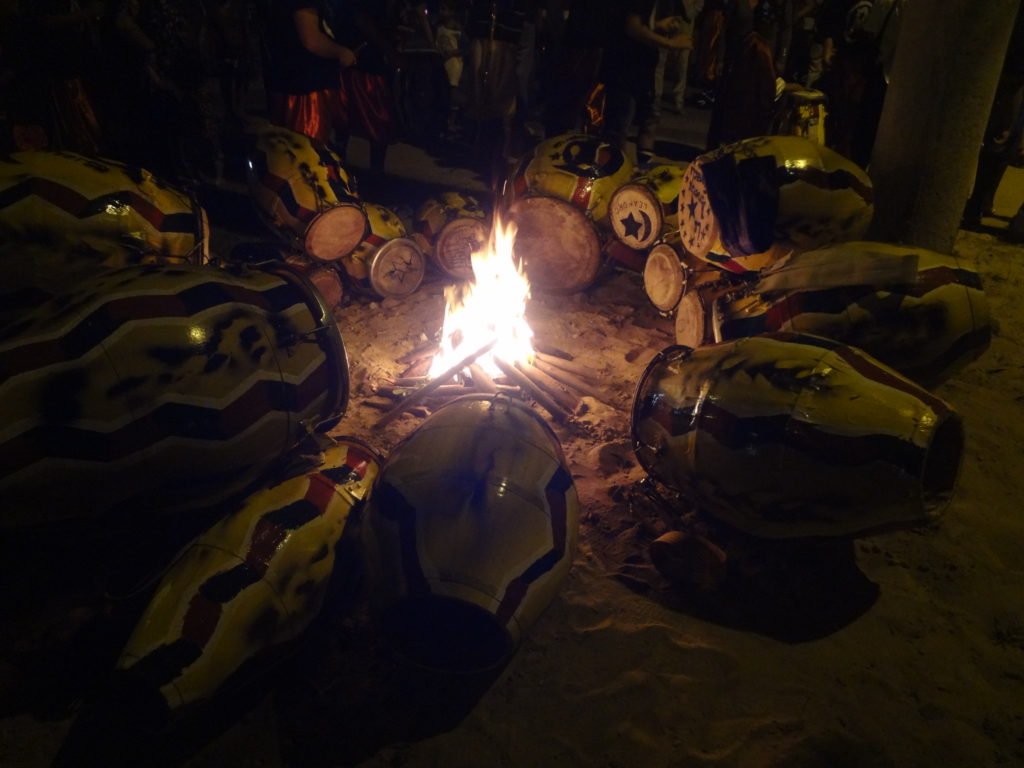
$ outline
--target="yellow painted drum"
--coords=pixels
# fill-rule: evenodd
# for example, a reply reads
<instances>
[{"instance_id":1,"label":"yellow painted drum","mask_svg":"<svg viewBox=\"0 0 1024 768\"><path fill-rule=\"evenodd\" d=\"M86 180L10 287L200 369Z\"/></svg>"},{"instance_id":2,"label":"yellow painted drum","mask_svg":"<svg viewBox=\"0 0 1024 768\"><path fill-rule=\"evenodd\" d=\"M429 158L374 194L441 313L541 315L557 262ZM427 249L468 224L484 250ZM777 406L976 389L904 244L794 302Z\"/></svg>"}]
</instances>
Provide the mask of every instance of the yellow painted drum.
<instances>
[{"instance_id":1,"label":"yellow painted drum","mask_svg":"<svg viewBox=\"0 0 1024 768\"><path fill-rule=\"evenodd\" d=\"M520 639L554 597L573 560L578 532L579 501L557 439L545 422L528 406L501 396L470 396L458 399L438 410L390 454L366 511L363 528L370 593L376 597L386 625L404 656L420 664L446 670L473 671L492 668L508 660Z\"/></svg>"},{"instance_id":2,"label":"yellow painted drum","mask_svg":"<svg viewBox=\"0 0 1024 768\"><path fill-rule=\"evenodd\" d=\"M0 157L0 239L61 241L75 245L85 244L102 253L102 267L107 268L143 263L180 263L203 264L208 260L209 229L204 211L190 196L164 182L143 169L67 152L30 151Z\"/></svg>"},{"instance_id":3,"label":"yellow painted drum","mask_svg":"<svg viewBox=\"0 0 1024 768\"><path fill-rule=\"evenodd\" d=\"M792 135L805 138L823 146L825 145L825 124L827 96L820 90L804 88L795 89L787 88L783 93L781 106L777 117L774 122L772 133L782 135Z\"/></svg>"},{"instance_id":4,"label":"yellow painted drum","mask_svg":"<svg viewBox=\"0 0 1024 768\"><path fill-rule=\"evenodd\" d=\"M260 269L150 266L111 270L80 284L75 292L55 297L0 331L0 420L5 426L0 443L0 527L27 526L73 518L95 517L111 509L146 515L153 509L213 503L243 490L310 431L330 428L347 407L348 367L343 342L328 307L307 280L283 264L265 264Z\"/></svg>"},{"instance_id":5,"label":"yellow painted drum","mask_svg":"<svg viewBox=\"0 0 1024 768\"><path fill-rule=\"evenodd\" d=\"M741 274L759 271L790 253L811 250L838 242L862 238L873 216L873 190L866 172L830 149L796 136L769 136L743 140L701 155L691 163L685 174L679 200L679 224L682 245L689 253L726 271Z\"/></svg>"},{"instance_id":6,"label":"yellow painted drum","mask_svg":"<svg viewBox=\"0 0 1024 768\"><path fill-rule=\"evenodd\" d=\"M752 287L752 295L725 305L719 331L726 340L772 331L787 331L816 334L856 346L905 375L927 386L938 384L967 363L980 357L991 341L991 325L987 301L976 268L960 258L918 248L896 246L877 242L851 242L792 256L768 269Z\"/></svg>"},{"instance_id":7,"label":"yellow painted drum","mask_svg":"<svg viewBox=\"0 0 1024 768\"><path fill-rule=\"evenodd\" d=\"M596 137L582 134L570 134L550 138L539 144L532 153L521 159L518 171L512 181L512 191L515 196L532 195L550 196L569 203L590 216L592 220L602 226L606 225L609 203L614 192L631 179L634 169L632 162L620 149Z\"/></svg>"},{"instance_id":8,"label":"yellow painted drum","mask_svg":"<svg viewBox=\"0 0 1024 768\"><path fill-rule=\"evenodd\" d=\"M683 295L687 283L685 271L678 252L673 246L667 243L659 243L649 250L643 271L643 279L645 292L653 305L665 315L675 309Z\"/></svg>"},{"instance_id":9,"label":"yellow painted drum","mask_svg":"<svg viewBox=\"0 0 1024 768\"><path fill-rule=\"evenodd\" d=\"M609 204L608 218L615 237L630 248L641 250L648 248L658 240L678 231L679 225L678 213L680 193L686 166L660 165L615 190Z\"/></svg>"},{"instance_id":10,"label":"yellow painted drum","mask_svg":"<svg viewBox=\"0 0 1024 768\"><path fill-rule=\"evenodd\" d=\"M700 348L670 347L655 357L640 380L633 405L632 434L637 458L652 477L679 491L700 510L750 534L770 538L862 535L892 527L920 525L936 518L950 499L957 483L964 441L961 419L950 405L858 349L821 337L792 334L769 334Z\"/></svg>"},{"instance_id":11,"label":"yellow painted drum","mask_svg":"<svg viewBox=\"0 0 1024 768\"><path fill-rule=\"evenodd\" d=\"M461 280L473 279L472 254L485 248L489 237L490 228L485 211L475 198L456 192L446 192L429 198L420 206L415 215L413 238L421 249L442 272L451 277Z\"/></svg>"},{"instance_id":12,"label":"yellow painted drum","mask_svg":"<svg viewBox=\"0 0 1024 768\"><path fill-rule=\"evenodd\" d=\"M509 208L509 218L517 227L513 249L516 259L521 264L533 290L542 293L566 295L581 291L592 283L597 275L602 262L601 238L589 218L579 209L568 203L552 197L532 196L515 200Z\"/></svg>"},{"instance_id":13,"label":"yellow painted drum","mask_svg":"<svg viewBox=\"0 0 1024 768\"><path fill-rule=\"evenodd\" d=\"M241 508L198 537L178 558L162 580L121 654L117 667L127 695L140 697L136 705L151 708L155 722L185 706L210 700L225 687L244 664L260 663L265 667L280 657L280 651L307 629L320 610L337 560L335 553L353 507L368 497L381 463L374 451L357 441L343 438L325 450L322 465L310 473L287 479L248 497Z\"/></svg>"},{"instance_id":14,"label":"yellow painted drum","mask_svg":"<svg viewBox=\"0 0 1024 768\"><path fill-rule=\"evenodd\" d=\"M249 181L250 193L265 218L274 229L297 238L298 243L309 256L320 261L333 262L348 256L362 241L367 231L367 219L348 174L343 167L341 158L325 145L303 134L254 119L247 124L247 137L249 141Z\"/></svg>"},{"instance_id":15,"label":"yellow painted drum","mask_svg":"<svg viewBox=\"0 0 1024 768\"><path fill-rule=\"evenodd\" d=\"M341 260L342 267L355 288L362 294L385 298L393 297L400 298L411 294L418 288L424 276L426 261L422 251L413 239L406 236L406 229L398 215L386 207L375 204L367 203L365 209L368 221L368 231L357 248Z\"/></svg>"}]
</instances>

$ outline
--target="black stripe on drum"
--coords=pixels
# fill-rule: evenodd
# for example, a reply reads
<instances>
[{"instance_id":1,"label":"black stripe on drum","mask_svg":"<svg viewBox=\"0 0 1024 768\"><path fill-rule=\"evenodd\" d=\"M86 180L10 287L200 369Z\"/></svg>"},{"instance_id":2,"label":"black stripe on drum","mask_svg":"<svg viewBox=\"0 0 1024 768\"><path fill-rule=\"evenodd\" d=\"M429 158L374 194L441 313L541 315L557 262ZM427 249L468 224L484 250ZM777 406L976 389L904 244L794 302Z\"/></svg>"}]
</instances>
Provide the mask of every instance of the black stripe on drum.
<instances>
[{"instance_id":1,"label":"black stripe on drum","mask_svg":"<svg viewBox=\"0 0 1024 768\"><path fill-rule=\"evenodd\" d=\"M261 570L256 569L249 562L242 562L229 569L216 574L207 579L199 588L199 594L211 602L223 605L235 598L246 588L262 580L265 569Z\"/></svg>"},{"instance_id":2,"label":"black stripe on drum","mask_svg":"<svg viewBox=\"0 0 1024 768\"><path fill-rule=\"evenodd\" d=\"M865 465L877 461L892 465L912 475L918 475L922 469L926 453L925 449L898 437L880 434L851 436L838 434L821 429L810 423L795 419L790 413L757 417L741 417L717 405L704 403L697 430L709 435L722 445L732 450L743 451L765 446L774 446L787 451L795 451L806 455L822 465L845 467Z\"/></svg>"},{"instance_id":3,"label":"black stripe on drum","mask_svg":"<svg viewBox=\"0 0 1024 768\"><path fill-rule=\"evenodd\" d=\"M118 461L127 456L138 453L141 461L143 451L166 439L175 438L204 441L215 447L218 442L231 440L259 422L269 413L295 413L293 405L301 402L296 392L296 386L278 381L258 381L248 390L222 409L170 402L166 403L114 431L102 433L58 423L39 424L0 445L0 464L4 469L2 476L13 474L37 462L49 459L86 461L100 463ZM282 435L282 439L290 439L290 435Z\"/></svg>"},{"instance_id":4,"label":"black stripe on drum","mask_svg":"<svg viewBox=\"0 0 1024 768\"><path fill-rule=\"evenodd\" d=\"M304 498L269 512L264 515L262 520L274 525L285 531L296 530L321 516L321 511L314 503ZM251 549L256 550L258 545L254 542Z\"/></svg>"},{"instance_id":5,"label":"black stripe on drum","mask_svg":"<svg viewBox=\"0 0 1024 768\"><path fill-rule=\"evenodd\" d=\"M400 561L407 594L413 597L430 595L431 590L419 559L416 530L417 526L417 508L409 503L398 489L387 481L383 481L373 492L373 506L377 513L397 525L400 550Z\"/></svg>"},{"instance_id":6,"label":"black stripe on drum","mask_svg":"<svg viewBox=\"0 0 1024 768\"><path fill-rule=\"evenodd\" d=\"M850 189L860 196L867 203L873 202L873 188L865 183L854 174L847 170L843 169L827 171L807 165L800 167L792 163L775 166L775 184L779 187L798 181L802 181L812 186L831 191Z\"/></svg>"},{"instance_id":7,"label":"black stripe on drum","mask_svg":"<svg viewBox=\"0 0 1024 768\"><path fill-rule=\"evenodd\" d=\"M200 658L202 653L201 649L192 642L182 637L155 649L141 658L127 670L128 674L144 681L156 688L162 687L181 675L184 670Z\"/></svg>"},{"instance_id":8,"label":"black stripe on drum","mask_svg":"<svg viewBox=\"0 0 1024 768\"><path fill-rule=\"evenodd\" d=\"M957 368L979 357L991 342L991 326L986 325L962 335L943 352L920 366L904 368L908 377L926 384L937 383Z\"/></svg>"}]
</instances>

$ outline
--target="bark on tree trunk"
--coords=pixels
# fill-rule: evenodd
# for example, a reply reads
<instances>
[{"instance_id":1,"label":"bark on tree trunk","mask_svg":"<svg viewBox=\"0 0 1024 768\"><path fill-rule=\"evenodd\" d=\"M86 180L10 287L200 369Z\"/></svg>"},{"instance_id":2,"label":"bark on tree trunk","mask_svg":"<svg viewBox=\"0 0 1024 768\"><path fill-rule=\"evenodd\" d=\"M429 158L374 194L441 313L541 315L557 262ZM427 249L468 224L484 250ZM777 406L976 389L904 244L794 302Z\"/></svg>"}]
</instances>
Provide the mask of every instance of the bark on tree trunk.
<instances>
[{"instance_id":1,"label":"bark on tree trunk","mask_svg":"<svg viewBox=\"0 0 1024 768\"><path fill-rule=\"evenodd\" d=\"M945 253L951 252L965 201L970 193L984 131L1020 0L910 0L906 2L890 81L869 170L875 189L875 215L872 227L872 239L917 245Z\"/></svg>"}]
</instances>

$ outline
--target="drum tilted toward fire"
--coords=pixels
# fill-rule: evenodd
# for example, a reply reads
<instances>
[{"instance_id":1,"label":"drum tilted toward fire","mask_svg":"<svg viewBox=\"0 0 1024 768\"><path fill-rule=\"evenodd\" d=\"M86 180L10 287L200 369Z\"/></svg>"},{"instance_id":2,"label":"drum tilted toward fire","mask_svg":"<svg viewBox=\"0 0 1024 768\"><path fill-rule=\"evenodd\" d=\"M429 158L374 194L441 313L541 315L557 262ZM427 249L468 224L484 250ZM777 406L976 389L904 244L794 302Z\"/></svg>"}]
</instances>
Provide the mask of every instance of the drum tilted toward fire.
<instances>
[{"instance_id":1,"label":"drum tilted toward fire","mask_svg":"<svg viewBox=\"0 0 1024 768\"><path fill-rule=\"evenodd\" d=\"M429 667L472 671L495 667L509 657L518 641L555 594L572 561L576 543L579 511L577 494L555 435L541 418L526 405L497 395L462 397L437 411L390 454L365 515L364 538L372 593L379 600L385 621L406 656Z\"/></svg>"},{"instance_id":2,"label":"drum tilted toward fire","mask_svg":"<svg viewBox=\"0 0 1024 768\"><path fill-rule=\"evenodd\" d=\"M430 256L433 263L447 275L462 280L473 279L472 254L485 248L488 240L490 228L486 213L475 198L456 192L446 192L426 199L416 212L413 237L424 253Z\"/></svg>"},{"instance_id":3,"label":"drum tilted toward fire","mask_svg":"<svg viewBox=\"0 0 1024 768\"><path fill-rule=\"evenodd\" d=\"M656 356L642 377L635 396L632 419L634 447L641 465L655 478L682 493L697 508L751 534L768 538L857 535L892 527L923 524L938 516L956 486L963 447L962 421L950 405L859 350L825 338L795 334L768 334L696 349L672 346Z\"/></svg>"},{"instance_id":4,"label":"drum tilted toward fire","mask_svg":"<svg viewBox=\"0 0 1024 768\"><path fill-rule=\"evenodd\" d=\"M304 251L313 258L322 261L336 261L348 255L360 244L367 230L367 219L341 158L326 146L305 135L258 120L251 120L246 127L249 142L249 184L252 197L271 226L296 238Z\"/></svg>"},{"instance_id":5,"label":"drum tilted toward fire","mask_svg":"<svg viewBox=\"0 0 1024 768\"><path fill-rule=\"evenodd\" d=\"M208 259L208 226L203 209L189 196L143 169L104 159L91 158L68 152L31 151L11 154L0 160L0 240L49 238L54 244L90 245L97 254L97 267L111 268L140 263L181 263L204 264Z\"/></svg>"},{"instance_id":6,"label":"drum tilted toward fire","mask_svg":"<svg viewBox=\"0 0 1024 768\"><path fill-rule=\"evenodd\" d=\"M360 443L343 438L326 449L323 464L307 474L288 479L251 495L239 510L218 522L184 551L163 578L116 664L127 691L137 691L135 705L148 709L143 720L158 725L170 713L189 705L208 700L232 680L246 662L274 660L273 652L300 635L319 613L336 561L336 548L353 507L368 496L381 464L375 453Z\"/></svg>"},{"instance_id":7,"label":"drum tilted toward fire","mask_svg":"<svg viewBox=\"0 0 1024 768\"><path fill-rule=\"evenodd\" d=\"M426 263L423 253L413 239L406 236L405 226L395 212L381 205L367 203L364 207L368 221L367 232L356 249L341 259L341 264L353 286L364 294L384 298L400 298L413 293L420 285L424 276Z\"/></svg>"},{"instance_id":8,"label":"drum tilted toward fire","mask_svg":"<svg viewBox=\"0 0 1024 768\"><path fill-rule=\"evenodd\" d=\"M987 301L975 268L961 259L922 249L875 242L847 242L824 249L794 255L766 270L752 287L752 295L724 304L717 332L726 340L772 331L790 331L825 336L859 348L916 381L928 386L937 384L987 349L992 334Z\"/></svg>"},{"instance_id":9,"label":"drum tilted toward fire","mask_svg":"<svg viewBox=\"0 0 1024 768\"><path fill-rule=\"evenodd\" d=\"M755 272L793 252L815 249L832 243L862 238L873 215L873 193L870 180L864 171L832 150L803 138L792 136L764 136L733 143L699 156L687 168L680 195L679 217L682 246L694 256L732 273Z\"/></svg>"},{"instance_id":10,"label":"drum tilted toward fire","mask_svg":"<svg viewBox=\"0 0 1024 768\"><path fill-rule=\"evenodd\" d=\"M283 265L266 264L261 269L147 266L108 271L45 303L0 331L0 468L0 492L4 499L0 526L24 526L77 517L94 516L131 500L141 510L218 500L243 490L308 432L329 425L347 408L348 370L344 346L329 309L305 278Z\"/></svg>"}]
</instances>

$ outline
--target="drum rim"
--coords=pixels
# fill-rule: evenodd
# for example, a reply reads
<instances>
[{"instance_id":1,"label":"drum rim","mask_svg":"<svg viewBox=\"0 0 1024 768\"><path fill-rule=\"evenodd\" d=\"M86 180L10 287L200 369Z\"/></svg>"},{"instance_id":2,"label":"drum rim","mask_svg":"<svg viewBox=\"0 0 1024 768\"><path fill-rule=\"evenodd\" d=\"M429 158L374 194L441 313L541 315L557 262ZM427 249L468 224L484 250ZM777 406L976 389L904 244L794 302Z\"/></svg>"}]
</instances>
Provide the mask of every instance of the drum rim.
<instances>
[{"instance_id":1,"label":"drum rim","mask_svg":"<svg viewBox=\"0 0 1024 768\"><path fill-rule=\"evenodd\" d=\"M422 283L426 267L426 259L422 250L412 237L404 236L391 239L381 245L373 254L367 262L367 281L374 292L382 298L404 298L415 292ZM411 247L419 255L420 265L419 277L414 287L404 293L387 292L381 291L374 277L379 260L387 250L392 250L395 244Z\"/></svg>"},{"instance_id":2,"label":"drum rim","mask_svg":"<svg viewBox=\"0 0 1024 768\"><path fill-rule=\"evenodd\" d=\"M369 218L364 204L356 200L338 201L338 203L318 213L305 225L305 229L302 235L302 250L312 259L320 263L328 264L337 262L349 256L365 241L370 229ZM350 209L355 208L362 213L364 226L359 238L347 252L340 253L336 258L331 259L323 258L314 254L309 246L309 239L315 228L324 221L328 214L340 209Z\"/></svg>"},{"instance_id":3,"label":"drum rim","mask_svg":"<svg viewBox=\"0 0 1024 768\"><path fill-rule=\"evenodd\" d=\"M485 219L476 217L456 217L445 224L434 238L431 251L435 263L450 276L462 280L474 278L471 262L468 273L452 269L445 260L440 257L441 243L447 232L449 236L457 223L460 228L471 225L483 232L485 242L490 233Z\"/></svg>"},{"instance_id":4,"label":"drum rim","mask_svg":"<svg viewBox=\"0 0 1024 768\"><path fill-rule=\"evenodd\" d=\"M655 477L651 466L645 461L637 431L639 415L641 394L645 388L654 369L672 356L677 356L681 359L688 359L694 354L694 348L679 344L673 344L661 350L648 364L639 378L634 394L630 418L630 436L633 452L641 466L651 477Z\"/></svg>"},{"instance_id":5,"label":"drum rim","mask_svg":"<svg viewBox=\"0 0 1024 768\"><path fill-rule=\"evenodd\" d=\"M653 305L661 312L670 313L677 307L686 293L689 281L687 275L684 265L677 249L669 243L662 241L654 244L648 252L643 275L645 288L645 292ZM650 261L651 256L660 251L662 246L671 250L678 264L679 270L679 274L681 278L678 295L670 307L663 307L653 301L646 289L646 266Z\"/></svg>"},{"instance_id":6,"label":"drum rim","mask_svg":"<svg viewBox=\"0 0 1024 768\"><path fill-rule=\"evenodd\" d=\"M552 295L570 295L583 291L593 283L600 271L602 260L601 235L600 230L589 213L556 196L540 193L530 193L516 199L511 202L508 209L508 219L515 219L514 211L517 206L526 205L531 201L541 199L554 202L569 211L571 215L580 217L585 224L585 229L592 238L592 242L595 247L595 264L593 272L585 283L579 287L569 289L561 288L557 290L552 290L545 286L531 282L531 290Z\"/></svg>"},{"instance_id":7,"label":"drum rim","mask_svg":"<svg viewBox=\"0 0 1024 768\"><path fill-rule=\"evenodd\" d=\"M628 243L623 242L623 238L615 221L612 217L612 209L618 196L625 190L639 190L645 195L649 196L652 207L658 220L656 224L652 220L651 235L646 241L637 240L641 244L634 250L641 250L654 246L662 235L665 224L665 216L664 205L660 200L654 190L637 180L633 180L617 188L608 199L608 216L612 231L616 238L625 245L632 248Z\"/></svg>"},{"instance_id":8,"label":"drum rim","mask_svg":"<svg viewBox=\"0 0 1024 768\"><path fill-rule=\"evenodd\" d=\"M332 308L328 306L317 288L306 276L284 261L261 264L257 268L279 275L295 284L303 290L305 302L310 311L317 326L316 333L319 338L321 331L326 332L326 341L331 353L337 358L338 366L330 366L329 374L330 380L336 391L335 396L329 399L335 403L328 413L322 413L320 422L314 427L314 431L328 431L347 411L349 403L350 373L348 358L343 338L337 323L334 319ZM326 430L318 429L319 425L328 421L335 422ZM328 354L329 363L332 355Z\"/></svg>"}]
</instances>

